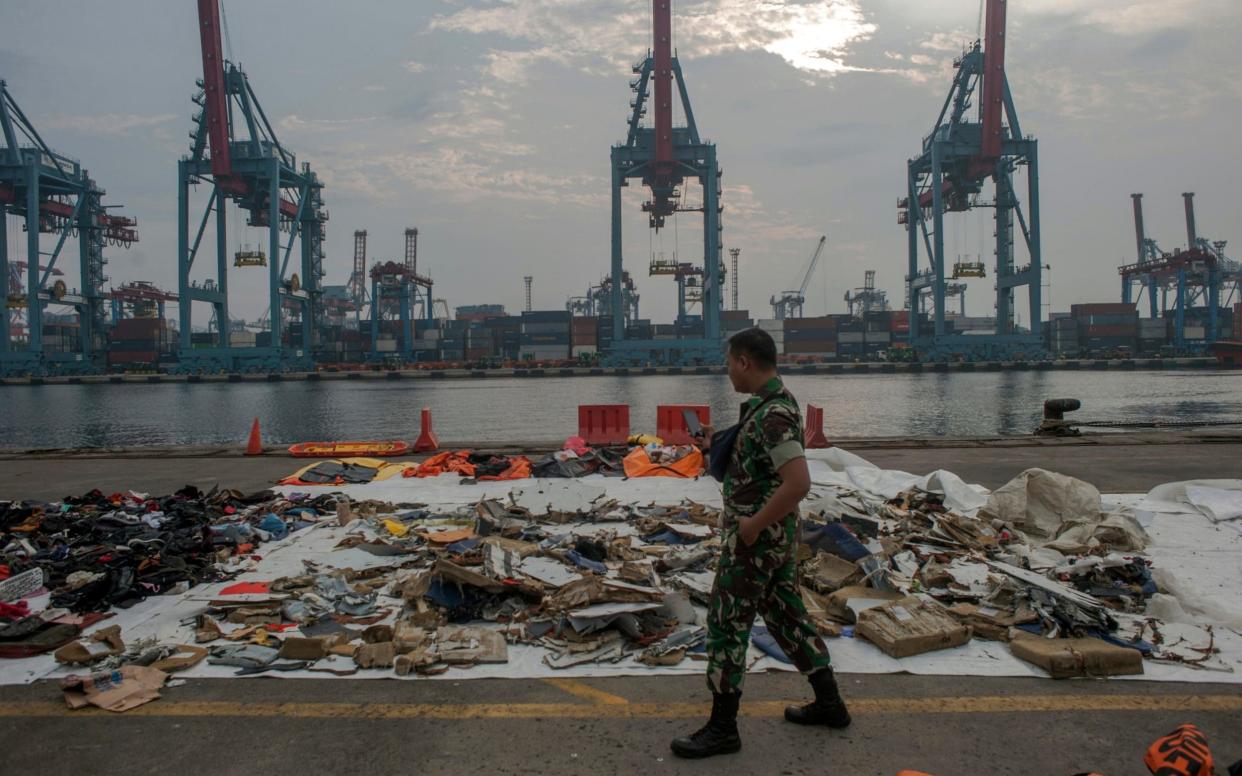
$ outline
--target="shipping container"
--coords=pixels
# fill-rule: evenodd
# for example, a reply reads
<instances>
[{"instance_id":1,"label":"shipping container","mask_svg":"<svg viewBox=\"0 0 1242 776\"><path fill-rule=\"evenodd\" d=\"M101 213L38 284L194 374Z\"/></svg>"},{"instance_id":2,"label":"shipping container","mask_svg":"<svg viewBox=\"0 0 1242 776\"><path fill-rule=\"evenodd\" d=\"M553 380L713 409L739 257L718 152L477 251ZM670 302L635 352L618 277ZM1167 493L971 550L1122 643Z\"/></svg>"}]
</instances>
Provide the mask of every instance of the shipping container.
<instances>
[{"instance_id":1,"label":"shipping container","mask_svg":"<svg viewBox=\"0 0 1242 776\"><path fill-rule=\"evenodd\" d=\"M837 335L837 340L841 345L852 344L861 344L865 342L866 334L863 332L839 331Z\"/></svg>"},{"instance_id":2,"label":"shipping container","mask_svg":"<svg viewBox=\"0 0 1242 776\"><path fill-rule=\"evenodd\" d=\"M155 351L134 351L116 352L110 351L107 356L107 363L110 365L146 365L155 366L159 363L160 354Z\"/></svg>"},{"instance_id":3,"label":"shipping container","mask_svg":"<svg viewBox=\"0 0 1242 776\"><path fill-rule=\"evenodd\" d=\"M521 330L521 334L569 334L571 330L567 323L522 323Z\"/></svg>"},{"instance_id":4,"label":"shipping container","mask_svg":"<svg viewBox=\"0 0 1242 776\"><path fill-rule=\"evenodd\" d=\"M523 323L541 323L560 322L569 323L572 318L572 314L566 310L552 310L550 311L525 311L521 313L521 319Z\"/></svg>"},{"instance_id":5,"label":"shipping container","mask_svg":"<svg viewBox=\"0 0 1242 776\"><path fill-rule=\"evenodd\" d=\"M1097 314L1125 314L1137 312L1137 305L1133 303L1100 303L1078 304L1071 306L1071 317L1079 318Z\"/></svg>"},{"instance_id":6,"label":"shipping container","mask_svg":"<svg viewBox=\"0 0 1242 776\"><path fill-rule=\"evenodd\" d=\"M1129 325L1084 325L1081 330L1081 334L1085 339L1098 338L1121 337L1135 338L1137 331L1137 327L1133 324Z\"/></svg>"},{"instance_id":7,"label":"shipping container","mask_svg":"<svg viewBox=\"0 0 1242 776\"><path fill-rule=\"evenodd\" d=\"M1081 317L1076 320L1086 325L1097 326L1134 325L1138 318L1137 312L1132 314L1093 314Z\"/></svg>"},{"instance_id":8,"label":"shipping container","mask_svg":"<svg viewBox=\"0 0 1242 776\"><path fill-rule=\"evenodd\" d=\"M548 361L567 359L570 351L568 346L562 349L558 348L536 347L523 347L520 351L519 357L523 360Z\"/></svg>"},{"instance_id":9,"label":"shipping container","mask_svg":"<svg viewBox=\"0 0 1242 776\"><path fill-rule=\"evenodd\" d=\"M809 341L785 344L784 352L788 354L815 353L819 353L836 352L838 348L838 342L835 340L823 340L821 341Z\"/></svg>"},{"instance_id":10,"label":"shipping container","mask_svg":"<svg viewBox=\"0 0 1242 776\"><path fill-rule=\"evenodd\" d=\"M524 334L521 340L522 345L528 345L539 346L543 345L568 346L572 339L566 334L532 334L528 335Z\"/></svg>"},{"instance_id":11,"label":"shipping container","mask_svg":"<svg viewBox=\"0 0 1242 776\"><path fill-rule=\"evenodd\" d=\"M812 329L821 330L835 330L838 326L838 320L829 316L816 317L790 318L785 319L783 329L787 332L794 330L808 330Z\"/></svg>"}]
</instances>

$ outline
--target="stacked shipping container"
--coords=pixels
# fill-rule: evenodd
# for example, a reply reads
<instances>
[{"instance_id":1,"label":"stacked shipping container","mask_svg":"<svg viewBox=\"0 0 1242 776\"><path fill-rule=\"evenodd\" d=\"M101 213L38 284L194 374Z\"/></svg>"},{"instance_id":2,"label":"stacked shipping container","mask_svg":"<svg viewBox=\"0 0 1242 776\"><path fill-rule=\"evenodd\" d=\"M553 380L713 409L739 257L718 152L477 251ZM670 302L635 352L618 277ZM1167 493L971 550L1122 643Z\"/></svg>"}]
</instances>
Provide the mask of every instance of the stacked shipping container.
<instances>
[{"instance_id":1,"label":"stacked shipping container","mask_svg":"<svg viewBox=\"0 0 1242 776\"><path fill-rule=\"evenodd\" d=\"M1105 349L1126 348L1133 350L1137 347L1138 325L1138 316L1136 304L1130 303L1092 303L1071 306L1071 317L1078 322L1080 347L1088 351Z\"/></svg>"},{"instance_id":2,"label":"stacked shipping container","mask_svg":"<svg viewBox=\"0 0 1242 776\"><path fill-rule=\"evenodd\" d=\"M832 316L812 318L792 318L784 320L784 351L786 355L823 357L828 358L836 357L838 350L838 320Z\"/></svg>"},{"instance_id":3,"label":"stacked shipping container","mask_svg":"<svg viewBox=\"0 0 1242 776\"><path fill-rule=\"evenodd\" d=\"M526 360L542 361L549 360L563 360L569 358L571 347L571 313L563 311L527 311L522 313L520 324L520 358Z\"/></svg>"},{"instance_id":4,"label":"stacked shipping container","mask_svg":"<svg viewBox=\"0 0 1242 776\"><path fill-rule=\"evenodd\" d=\"M111 330L108 357L108 364L118 366L157 365L162 357L166 358L175 350L176 344L175 336L176 332L169 328L164 320L156 318L131 318L119 320Z\"/></svg>"},{"instance_id":5,"label":"stacked shipping container","mask_svg":"<svg viewBox=\"0 0 1242 776\"><path fill-rule=\"evenodd\" d=\"M598 328L600 324L600 319L596 317L573 317L571 324L571 349L570 354L572 358L596 354L599 349L599 339Z\"/></svg>"}]
</instances>

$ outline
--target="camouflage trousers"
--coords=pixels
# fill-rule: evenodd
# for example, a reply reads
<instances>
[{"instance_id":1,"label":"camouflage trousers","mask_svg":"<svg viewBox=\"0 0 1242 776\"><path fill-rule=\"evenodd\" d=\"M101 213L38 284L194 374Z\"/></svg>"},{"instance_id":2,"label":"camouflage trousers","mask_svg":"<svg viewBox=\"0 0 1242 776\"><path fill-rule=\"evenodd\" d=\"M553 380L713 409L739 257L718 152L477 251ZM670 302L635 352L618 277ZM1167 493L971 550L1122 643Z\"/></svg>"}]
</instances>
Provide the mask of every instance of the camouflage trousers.
<instances>
[{"instance_id":1,"label":"camouflage trousers","mask_svg":"<svg viewBox=\"0 0 1242 776\"><path fill-rule=\"evenodd\" d=\"M727 694L741 691L747 666L746 660L751 630L756 613L762 617L771 635L801 673L807 674L830 665L829 652L809 618L799 592L796 573L797 520L791 516L766 528L750 547L741 540L736 525L726 528L709 607L706 646L708 658L707 684L713 693Z\"/></svg>"}]
</instances>

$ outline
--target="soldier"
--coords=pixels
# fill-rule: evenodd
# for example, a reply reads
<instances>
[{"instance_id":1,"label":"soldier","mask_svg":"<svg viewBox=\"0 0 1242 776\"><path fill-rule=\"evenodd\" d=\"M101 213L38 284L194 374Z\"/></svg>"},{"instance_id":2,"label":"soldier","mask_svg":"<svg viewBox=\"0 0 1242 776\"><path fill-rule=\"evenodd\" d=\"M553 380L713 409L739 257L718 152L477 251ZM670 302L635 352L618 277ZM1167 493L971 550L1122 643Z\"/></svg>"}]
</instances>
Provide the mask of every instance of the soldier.
<instances>
[{"instance_id":1,"label":"soldier","mask_svg":"<svg viewBox=\"0 0 1242 776\"><path fill-rule=\"evenodd\" d=\"M801 672L808 675L816 699L807 705L786 707L784 719L797 724L844 728L851 720L837 687L827 648L809 620L797 585L795 557L799 530L799 504L810 490L810 479L802 444L802 423L797 400L786 390L776 372L776 349L771 336L759 329L750 329L731 336L727 354L728 374L735 391L753 395L742 407L741 420L731 450L723 450L732 428L714 436L711 427L703 427L707 439L713 439L714 477L723 469L722 547L709 607L707 645L707 683L713 695L712 715L706 725L693 734L672 740L672 751L680 757L703 757L739 751L741 745L736 722L752 625L757 612L762 616L772 636Z\"/></svg>"}]
</instances>

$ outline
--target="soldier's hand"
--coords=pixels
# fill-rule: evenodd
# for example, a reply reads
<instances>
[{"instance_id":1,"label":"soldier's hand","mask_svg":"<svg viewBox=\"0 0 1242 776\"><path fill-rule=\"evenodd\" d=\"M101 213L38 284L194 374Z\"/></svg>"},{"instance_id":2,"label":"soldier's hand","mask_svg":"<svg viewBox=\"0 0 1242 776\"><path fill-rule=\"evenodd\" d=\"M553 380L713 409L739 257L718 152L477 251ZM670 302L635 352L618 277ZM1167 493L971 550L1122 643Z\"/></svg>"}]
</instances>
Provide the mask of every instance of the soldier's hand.
<instances>
[{"instance_id":1,"label":"soldier's hand","mask_svg":"<svg viewBox=\"0 0 1242 776\"><path fill-rule=\"evenodd\" d=\"M757 539L762 529L758 526L758 522L753 517L741 519L739 522L739 539L748 547L753 545Z\"/></svg>"},{"instance_id":2,"label":"soldier's hand","mask_svg":"<svg viewBox=\"0 0 1242 776\"><path fill-rule=\"evenodd\" d=\"M701 425L701 432L697 436L700 442L705 446L710 445L711 439L715 432L714 426L707 424Z\"/></svg>"}]
</instances>

